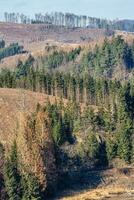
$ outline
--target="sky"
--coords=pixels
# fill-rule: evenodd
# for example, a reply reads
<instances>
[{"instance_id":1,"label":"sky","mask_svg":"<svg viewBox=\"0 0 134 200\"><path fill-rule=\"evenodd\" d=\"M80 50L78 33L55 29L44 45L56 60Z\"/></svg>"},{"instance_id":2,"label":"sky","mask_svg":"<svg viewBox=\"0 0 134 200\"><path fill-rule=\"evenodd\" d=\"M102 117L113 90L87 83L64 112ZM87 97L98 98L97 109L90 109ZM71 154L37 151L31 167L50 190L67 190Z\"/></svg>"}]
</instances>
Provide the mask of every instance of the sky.
<instances>
[{"instance_id":1,"label":"sky","mask_svg":"<svg viewBox=\"0 0 134 200\"><path fill-rule=\"evenodd\" d=\"M134 0L0 0L0 18L2 18L3 14L5 11L10 12L21 12L30 16L33 16L35 12L36 13L40 12L42 13L55 11L70 12L76 14L80 14L87 15L93 17L105 18L112 19L134 19Z\"/></svg>"}]
</instances>

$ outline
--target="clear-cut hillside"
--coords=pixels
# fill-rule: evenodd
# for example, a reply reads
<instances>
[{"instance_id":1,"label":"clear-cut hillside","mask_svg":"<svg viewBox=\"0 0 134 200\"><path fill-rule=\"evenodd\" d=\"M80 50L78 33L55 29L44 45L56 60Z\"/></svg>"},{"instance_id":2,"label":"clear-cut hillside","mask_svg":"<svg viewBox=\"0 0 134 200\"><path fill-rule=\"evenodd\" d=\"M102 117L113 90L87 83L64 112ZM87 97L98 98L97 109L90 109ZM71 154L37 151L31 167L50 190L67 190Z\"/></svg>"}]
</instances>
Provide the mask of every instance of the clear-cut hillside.
<instances>
[{"instance_id":1,"label":"clear-cut hillside","mask_svg":"<svg viewBox=\"0 0 134 200\"><path fill-rule=\"evenodd\" d=\"M35 42L44 41L49 39L61 42L76 43L80 43L85 41L89 41L100 38L105 36L105 30L97 29L87 29L77 28L73 29L71 28L69 29L62 27L63 28L59 27L50 26L43 24L21 24L3 23L1 21L0 26L0 37L1 37L10 43L13 42L18 42L26 44L28 43Z\"/></svg>"}]
</instances>

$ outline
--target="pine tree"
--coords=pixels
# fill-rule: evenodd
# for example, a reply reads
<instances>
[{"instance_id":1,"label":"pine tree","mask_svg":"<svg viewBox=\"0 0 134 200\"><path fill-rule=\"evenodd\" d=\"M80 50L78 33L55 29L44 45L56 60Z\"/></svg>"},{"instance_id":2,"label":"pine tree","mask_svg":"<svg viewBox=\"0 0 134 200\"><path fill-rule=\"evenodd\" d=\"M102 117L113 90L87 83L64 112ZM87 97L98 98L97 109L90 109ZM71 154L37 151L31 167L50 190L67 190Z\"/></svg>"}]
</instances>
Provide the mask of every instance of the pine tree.
<instances>
[{"instance_id":1,"label":"pine tree","mask_svg":"<svg viewBox=\"0 0 134 200\"><path fill-rule=\"evenodd\" d=\"M131 141L132 133L132 124L131 120L127 119L127 120L122 122L121 128L119 133L118 142L118 154L122 160L123 159L125 162L129 163L131 162L132 154L132 139Z\"/></svg>"},{"instance_id":2,"label":"pine tree","mask_svg":"<svg viewBox=\"0 0 134 200\"><path fill-rule=\"evenodd\" d=\"M118 147L116 142L115 139L111 138L113 139L109 138L106 140L106 149L108 161L110 161L117 156L117 147Z\"/></svg>"},{"instance_id":3,"label":"pine tree","mask_svg":"<svg viewBox=\"0 0 134 200\"><path fill-rule=\"evenodd\" d=\"M52 134L55 144L58 145L62 143L64 135L62 132L62 126L61 121L55 121L52 129Z\"/></svg>"},{"instance_id":4,"label":"pine tree","mask_svg":"<svg viewBox=\"0 0 134 200\"><path fill-rule=\"evenodd\" d=\"M90 153L88 153L90 157L94 159L98 158L99 152L99 143L94 133L91 133L88 138L87 142L88 146L88 152Z\"/></svg>"}]
</instances>

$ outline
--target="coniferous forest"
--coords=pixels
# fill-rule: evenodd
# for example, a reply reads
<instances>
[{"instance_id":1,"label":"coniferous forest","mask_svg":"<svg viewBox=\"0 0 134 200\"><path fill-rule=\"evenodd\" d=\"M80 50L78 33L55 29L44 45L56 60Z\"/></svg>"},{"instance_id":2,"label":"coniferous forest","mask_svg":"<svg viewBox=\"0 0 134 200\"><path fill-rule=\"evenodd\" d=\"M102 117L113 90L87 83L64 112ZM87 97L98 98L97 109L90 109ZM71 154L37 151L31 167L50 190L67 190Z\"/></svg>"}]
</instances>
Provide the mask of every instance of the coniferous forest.
<instances>
[{"instance_id":1,"label":"coniferous forest","mask_svg":"<svg viewBox=\"0 0 134 200\"><path fill-rule=\"evenodd\" d=\"M35 58L31 54L25 62L19 60L14 70L5 69L1 69L0 74L0 88L23 89L28 91L37 92L60 99L52 104L48 99L47 103L43 105L37 104L36 110L31 116L26 118L26 137L28 138L31 136L33 143L30 147L35 154L34 149L36 149L43 152L42 147L36 146L38 139L36 135L40 129L40 122L45 114L49 120L50 129L49 130L49 136L53 142L53 147L57 172L56 173L58 186L44 187L33 171L26 170L21 161L21 157L19 153L20 146L16 140L12 143L10 151L7 157L5 157L5 150L2 144L0 146L0 168L2 172L0 175L0 188L1 194L0 198L12 200L38 200L43 199L52 194L57 190L68 185L67 174L74 172L74 169L80 170L85 169L105 169L114 167L114 160L127 165L132 165L134 161L134 143L133 139L134 129L134 80L133 76L134 62L134 43L129 44L120 36L109 39L105 39L102 45L96 45L92 48L85 49L84 47L78 47L70 51L56 50L48 50L48 55ZM22 53L23 48L17 44L12 44L6 47L3 39L0 43L0 59L9 56ZM114 77L117 67L121 74L122 70L126 75L118 78ZM47 130L48 128L48 123L44 123ZM79 137L82 142L77 142ZM68 70L68 66L72 66L72 68Z\"/></svg>"},{"instance_id":2,"label":"coniferous forest","mask_svg":"<svg viewBox=\"0 0 134 200\"><path fill-rule=\"evenodd\" d=\"M4 58L18 54L23 53L23 46L19 46L18 43L12 43L8 46L5 46L5 42L6 41L2 40L0 42L0 60Z\"/></svg>"}]
</instances>

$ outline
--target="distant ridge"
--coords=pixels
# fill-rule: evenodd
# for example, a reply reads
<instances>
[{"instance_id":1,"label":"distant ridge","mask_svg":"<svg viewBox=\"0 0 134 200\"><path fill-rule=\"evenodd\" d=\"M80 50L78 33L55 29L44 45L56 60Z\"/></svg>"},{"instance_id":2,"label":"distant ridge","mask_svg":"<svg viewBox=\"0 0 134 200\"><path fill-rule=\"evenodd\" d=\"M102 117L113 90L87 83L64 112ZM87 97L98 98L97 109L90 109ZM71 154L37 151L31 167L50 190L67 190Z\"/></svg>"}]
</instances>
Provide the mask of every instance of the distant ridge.
<instances>
[{"instance_id":1,"label":"distant ridge","mask_svg":"<svg viewBox=\"0 0 134 200\"><path fill-rule=\"evenodd\" d=\"M116 30L121 30L125 31L134 32L134 20L125 20L127 19L121 20L118 19L114 20L102 19L100 18L92 17L84 15L77 15L73 13L64 13L60 12L44 13L45 14L40 13L36 13L33 18L31 18L24 14L20 13L11 13L5 12L4 15L4 21L6 22L13 23L32 24L42 24L42 23L54 25L59 26L63 26L71 28L78 28L76 27L83 28L102 28Z\"/></svg>"}]
</instances>

